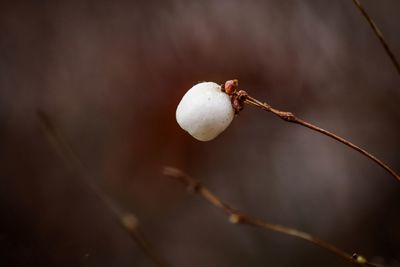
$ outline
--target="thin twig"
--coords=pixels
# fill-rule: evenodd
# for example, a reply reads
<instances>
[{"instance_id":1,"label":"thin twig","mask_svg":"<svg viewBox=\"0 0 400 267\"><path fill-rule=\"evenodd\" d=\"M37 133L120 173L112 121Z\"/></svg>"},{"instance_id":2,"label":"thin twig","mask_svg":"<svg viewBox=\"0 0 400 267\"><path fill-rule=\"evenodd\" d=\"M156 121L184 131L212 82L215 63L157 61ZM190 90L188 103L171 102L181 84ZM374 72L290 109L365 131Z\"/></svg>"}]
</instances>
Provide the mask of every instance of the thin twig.
<instances>
[{"instance_id":1,"label":"thin twig","mask_svg":"<svg viewBox=\"0 0 400 267\"><path fill-rule=\"evenodd\" d=\"M400 75L400 66L399 62L392 51L390 49L388 44L384 38L382 33L376 24L373 20L369 15L368 13L361 4L359 0L352 0L355 5L365 18L374 32L377 37L384 48L387 54L391 60L399 75Z\"/></svg>"},{"instance_id":2,"label":"thin twig","mask_svg":"<svg viewBox=\"0 0 400 267\"><path fill-rule=\"evenodd\" d=\"M256 106L264 110L272 113L279 117L285 121L301 125L308 128L321 133L338 141L357 151L372 160L392 175L396 180L396 181L400 182L400 176L386 164L382 161L364 149L363 149L349 141L337 135L298 118L291 112L281 111L274 108L268 104L260 101L248 95L247 95L244 103Z\"/></svg>"},{"instance_id":3,"label":"thin twig","mask_svg":"<svg viewBox=\"0 0 400 267\"><path fill-rule=\"evenodd\" d=\"M148 258L152 260L155 265L161 267L168 267L169 265L155 250L154 248L147 239L144 235L140 228L138 224L139 223L137 217L131 213L126 213L119 216L121 224L131 237L138 245L141 249L147 256Z\"/></svg>"},{"instance_id":4,"label":"thin twig","mask_svg":"<svg viewBox=\"0 0 400 267\"><path fill-rule=\"evenodd\" d=\"M355 253L351 254L347 253L333 245L327 242L305 232L299 230L276 224L271 223L263 220L246 215L234 209L229 205L223 202L218 196L213 193L204 185L199 181L193 178L176 168L172 167L164 167L163 174L167 176L175 179L182 183L191 192L199 195L214 206L225 212L228 216L230 222L234 224L242 224L257 227L266 230L280 233L307 241L351 263L361 266L366 266L377 267L378 265L368 262L364 257Z\"/></svg>"},{"instance_id":5,"label":"thin twig","mask_svg":"<svg viewBox=\"0 0 400 267\"><path fill-rule=\"evenodd\" d=\"M140 248L154 264L155 266L162 267L167 267L170 265L157 253L153 247L145 237L140 229L138 218L133 213L123 210L110 198L107 195L103 190L93 182L93 179L84 164L80 161L78 156L46 113L42 111L37 111L37 114L41 127L49 142L64 161L77 175L81 176L88 186L105 205L112 216L115 217L123 229L128 233L130 237Z\"/></svg>"}]
</instances>

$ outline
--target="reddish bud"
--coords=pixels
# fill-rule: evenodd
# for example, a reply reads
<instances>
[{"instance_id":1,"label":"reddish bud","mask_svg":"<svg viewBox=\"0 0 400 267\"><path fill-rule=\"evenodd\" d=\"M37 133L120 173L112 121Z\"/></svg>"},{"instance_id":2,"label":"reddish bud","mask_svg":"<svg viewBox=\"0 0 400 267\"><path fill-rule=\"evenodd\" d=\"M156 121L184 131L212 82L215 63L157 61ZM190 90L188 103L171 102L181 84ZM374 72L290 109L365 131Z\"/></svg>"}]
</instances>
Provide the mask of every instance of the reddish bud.
<instances>
[{"instance_id":1,"label":"reddish bud","mask_svg":"<svg viewBox=\"0 0 400 267\"><path fill-rule=\"evenodd\" d=\"M236 79L232 80L229 80L225 82L224 87L225 92L230 95L231 94L232 94L237 90L238 86L238 80Z\"/></svg>"}]
</instances>

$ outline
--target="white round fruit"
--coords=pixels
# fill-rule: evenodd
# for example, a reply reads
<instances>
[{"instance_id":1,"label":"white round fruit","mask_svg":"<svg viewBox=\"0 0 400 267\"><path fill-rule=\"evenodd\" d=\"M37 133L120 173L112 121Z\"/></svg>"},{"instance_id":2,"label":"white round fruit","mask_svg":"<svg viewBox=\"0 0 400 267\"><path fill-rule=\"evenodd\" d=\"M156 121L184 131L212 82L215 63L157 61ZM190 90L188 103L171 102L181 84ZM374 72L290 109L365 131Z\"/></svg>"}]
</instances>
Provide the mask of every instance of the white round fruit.
<instances>
[{"instance_id":1,"label":"white round fruit","mask_svg":"<svg viewBox=\"0 0 400 267\"><path fill-rule=\"evenodd\" d=\"M201 141L208 141L214 139L228 127L234 118L234 110L233 110L230 98L225 92L221 91L221 86L213 82L202 82L189 89L180 102L176 111L176 119L181 128L185 130L195 138Z\"/></svg>"}]
</instances>

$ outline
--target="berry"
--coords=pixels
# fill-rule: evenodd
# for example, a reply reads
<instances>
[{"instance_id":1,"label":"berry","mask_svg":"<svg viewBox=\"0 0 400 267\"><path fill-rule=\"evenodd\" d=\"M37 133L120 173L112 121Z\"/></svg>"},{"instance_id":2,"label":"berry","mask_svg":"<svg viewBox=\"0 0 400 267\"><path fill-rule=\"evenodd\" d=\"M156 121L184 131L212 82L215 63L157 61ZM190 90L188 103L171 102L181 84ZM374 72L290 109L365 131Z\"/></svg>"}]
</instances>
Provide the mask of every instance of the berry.
<instances>
[{"instance_id":1,"label":"berry","mask_svg":"<svg viewBox=\"0 0 400 267\"><path fill-rule=\"evenodd\" d=\"M195 85L184 95L177 108L176 113L176 119L181 128L198 140L203 141L209 141L215 138L229 126L234 117L234 112L229 95L221 90L221 86L213 82L203 82Z\"/></svg>"}]
</instances>

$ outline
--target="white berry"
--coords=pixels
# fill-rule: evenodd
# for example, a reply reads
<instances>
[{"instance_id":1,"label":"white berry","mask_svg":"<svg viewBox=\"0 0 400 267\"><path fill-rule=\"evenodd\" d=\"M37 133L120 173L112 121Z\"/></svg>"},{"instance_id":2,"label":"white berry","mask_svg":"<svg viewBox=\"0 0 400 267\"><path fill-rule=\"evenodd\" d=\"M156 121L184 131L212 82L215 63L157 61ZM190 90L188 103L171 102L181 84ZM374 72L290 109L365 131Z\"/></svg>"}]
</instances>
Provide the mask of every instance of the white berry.
<instances>
[{"instance_id":1,"label":"white berry","mask_svg":"<svg viewBox=\"0 0 400 267\"><path fill-rule=\"evenodd\" d=\"M176 111L176 119L181 128L185 130L195 138L201 141L208 141L214 139L228 127L234 118L234 110L233 110L230 98L226 93L221 91L221 86L213 82L203 82L193 86L193 87L186 92L179 104Z\"/></svg>"}]
</instances>

